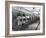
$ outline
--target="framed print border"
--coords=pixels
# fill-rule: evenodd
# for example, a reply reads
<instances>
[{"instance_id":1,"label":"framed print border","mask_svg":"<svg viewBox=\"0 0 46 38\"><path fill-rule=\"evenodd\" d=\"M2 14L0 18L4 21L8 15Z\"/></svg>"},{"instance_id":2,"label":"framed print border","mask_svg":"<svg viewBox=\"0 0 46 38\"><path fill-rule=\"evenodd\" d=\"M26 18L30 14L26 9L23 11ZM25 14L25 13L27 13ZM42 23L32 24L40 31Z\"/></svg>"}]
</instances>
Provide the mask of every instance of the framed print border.
<instances>
[{"instance_id":1,"label":"framed print border","mask_svg":"<svg viewBox=\"0 0 46 38\"><path fill-rule=\"evenodd\" d=\"M25 36L31 36L40 35L44 35L45 33L45 3L40 3L28 2L24 2L12 1L5 1L5 37L14 37ZM9 17L9 5L12 4L17 4L15 3L23 4L27 4L31 5L29 4L34 5L42 5L43 7L43 33L37 33L25 34L11 34L10 36L9 31L9 20L10 22Z\"/></svg>"}]
</instances>

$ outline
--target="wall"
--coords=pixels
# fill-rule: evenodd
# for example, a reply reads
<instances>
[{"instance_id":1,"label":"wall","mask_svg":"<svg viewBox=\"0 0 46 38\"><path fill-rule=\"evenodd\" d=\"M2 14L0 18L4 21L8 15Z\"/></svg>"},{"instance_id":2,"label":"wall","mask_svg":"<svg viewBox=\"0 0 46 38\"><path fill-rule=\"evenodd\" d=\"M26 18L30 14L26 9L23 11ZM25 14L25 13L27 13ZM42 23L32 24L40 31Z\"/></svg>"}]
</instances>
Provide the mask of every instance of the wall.
<instances>
[{"instance_id":1,"label":"wall","mask_svg":"<svg viewBox=\"0 0 46 38\"><path fill-rule=\"evenodd\" d=\"M5 0L0 0L0 38L5 38L4 36L5 36L5 10L4 9L5 9ZM16 38L46 38L46 32L45 32L45 35L40 35L40 36L26 36L26 37L16 37ZM16 1L24 1L24 2L26 1L26 2L43 2L43 3L46 3L46 0L16 0ZM46 26L45 26L45 31L46 31ZM46 7L45 7L45 10L46 10ZM46 23L46 20L45 20L45 23ZM46 4L45 5L46 6ZM46 14L46 13L45 13ZM45 15L46 16L46 15ZM46 18L45 19L46 19ZM45 25L46 25L46 24ZM13 37L12 37L13 38ZM15 38L15 37L14 38Z\"/></svg>"}]
</instances>

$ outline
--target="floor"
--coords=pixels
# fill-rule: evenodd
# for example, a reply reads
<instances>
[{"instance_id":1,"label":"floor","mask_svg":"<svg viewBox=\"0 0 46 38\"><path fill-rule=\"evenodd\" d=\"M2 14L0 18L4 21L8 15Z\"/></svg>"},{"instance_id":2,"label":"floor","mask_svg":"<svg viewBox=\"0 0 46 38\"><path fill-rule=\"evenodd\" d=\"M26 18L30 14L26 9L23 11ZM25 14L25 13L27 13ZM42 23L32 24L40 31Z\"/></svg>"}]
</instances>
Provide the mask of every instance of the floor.
<instances>
[{"instance_id":1,"label":"floor","mask_svg":"<svg viewBox=\"0 0 46 38\"><path fill-rule=\"evenodd\" d=\"M26 29L26 30L35 30L36 28L39 29L40 25L38 26L39 21L37 21L36 23L30 24ZM38 27L37 26L38 26Z\"/></svg>"}]
</instances>

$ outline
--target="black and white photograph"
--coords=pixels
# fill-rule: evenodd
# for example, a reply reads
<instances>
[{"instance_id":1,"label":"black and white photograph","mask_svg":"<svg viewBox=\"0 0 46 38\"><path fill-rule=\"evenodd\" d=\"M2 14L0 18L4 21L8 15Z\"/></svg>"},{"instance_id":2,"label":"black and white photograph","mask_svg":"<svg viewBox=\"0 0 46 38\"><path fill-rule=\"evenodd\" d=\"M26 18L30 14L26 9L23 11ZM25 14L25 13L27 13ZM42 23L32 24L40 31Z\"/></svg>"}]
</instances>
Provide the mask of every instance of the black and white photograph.
<instances>
[{"instance_id":1,"label":"black and white photograph","mask_svg":"<svg viewBox=\"0 0 46 38\"><path fill-rule=\"evenodd\" d=\"M12 9L12 29L13 31L17 31L28 30L40 30L40 7L18 7L20 6L16 7L18 6L13 6Z\"/></svg>"},{"instance_id":2,"label":"black and white photograph","mask_svg":"<svg viewBox=\"0 0 46 38\"><path fill-rule=\"evenodd\" d=\"M10 21L9 26L9 33L12 34L21 34L34 33L43 33L43 6L42 5L38 5L28 4L30 5L26 4L10 4L9 13L10 13L10 17L9 20L10 18L9 23Z\"/></svg>"},{"instance_id":3,"label":"black and white photograph","mask_svg":"<svg viewBox=\"0 0 46 38\"><path fill-rule=\"evenodd\" d=\"M19 2L15 1L7 1L5 7L6 5L5 10L6 8L5 13L6 11L5 15L6 19L5 17L5 32L6 32L5 36L7 37L11 36L9 37L14 36L12 37L16 36L14 37L25 36L30 36L43 35L45 34L45 4L44 3L40 3L30 2L21 2L17 1Z\"/></svg>"}]
</instances>

